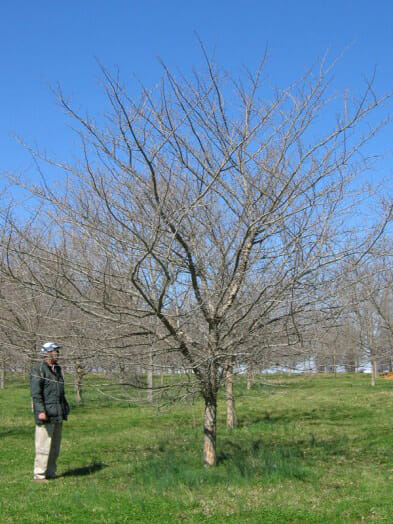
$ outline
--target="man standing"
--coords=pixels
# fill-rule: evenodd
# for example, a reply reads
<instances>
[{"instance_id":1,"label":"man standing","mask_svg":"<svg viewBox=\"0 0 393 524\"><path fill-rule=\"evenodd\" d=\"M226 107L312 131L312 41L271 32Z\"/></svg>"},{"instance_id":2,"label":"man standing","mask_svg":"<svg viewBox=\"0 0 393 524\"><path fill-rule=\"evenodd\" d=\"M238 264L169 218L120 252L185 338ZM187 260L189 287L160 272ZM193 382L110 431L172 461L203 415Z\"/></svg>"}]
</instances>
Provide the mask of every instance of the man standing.
<instances>
[{"instance_id":1,"label":"man standing","mask_svg":"<svg viewBox=\"0 0 393 524\"><path fill-rule=\"evenodd\" d=\"M30 389L33 401L33 407L36 425L35 430L35 447L34 480L38 482L45 482L56 477L56 463L60 450L62 427L62 421L67 419L69 408L64 391L64 380L61 368L57 362L60 347L52 342L46 342L41 349L44 360L36 364L31 371Z\"/></svg>"}]
</instances>

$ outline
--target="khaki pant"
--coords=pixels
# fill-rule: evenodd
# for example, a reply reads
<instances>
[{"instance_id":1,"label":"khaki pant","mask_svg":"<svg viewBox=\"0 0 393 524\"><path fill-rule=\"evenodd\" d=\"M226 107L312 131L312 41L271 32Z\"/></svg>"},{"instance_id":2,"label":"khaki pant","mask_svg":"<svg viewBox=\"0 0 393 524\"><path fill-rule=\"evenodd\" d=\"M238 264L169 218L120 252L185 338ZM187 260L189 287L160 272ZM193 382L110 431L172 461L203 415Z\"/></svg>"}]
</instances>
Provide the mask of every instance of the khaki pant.
<instances>
[{"instance_id":1,"label":"khaki pant","mask_svg":"<svg viewBox=\"0 0 393 524\"><path fill-rule=\"evenodd\" d=\"M51 423L40 426L36 424L35 431L35 450L34 473L34 479L54 478L56 475L56 462L59 455L62 430L62 423Z\"/></svg>"}]
</instances>

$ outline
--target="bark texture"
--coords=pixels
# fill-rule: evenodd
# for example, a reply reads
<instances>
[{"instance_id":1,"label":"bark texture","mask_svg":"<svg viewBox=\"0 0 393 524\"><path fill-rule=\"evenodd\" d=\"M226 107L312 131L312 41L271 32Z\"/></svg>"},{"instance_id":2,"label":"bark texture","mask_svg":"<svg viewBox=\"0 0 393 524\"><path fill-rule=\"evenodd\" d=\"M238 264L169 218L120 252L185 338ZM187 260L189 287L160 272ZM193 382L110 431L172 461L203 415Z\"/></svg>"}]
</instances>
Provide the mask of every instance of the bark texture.
<instances>
[{"instance_id":1,"label":"bark texture","mask_svg":"<svg viewBox=\"0 0 393 524\"><path fill-rule=\"evenodd\" d=\"M217 463L216 440L216 427L217 407L217 403L216 398L212 397L205 399L204 427L204 462L205 466L215 466Z\"/></svg>"}]
</instances>

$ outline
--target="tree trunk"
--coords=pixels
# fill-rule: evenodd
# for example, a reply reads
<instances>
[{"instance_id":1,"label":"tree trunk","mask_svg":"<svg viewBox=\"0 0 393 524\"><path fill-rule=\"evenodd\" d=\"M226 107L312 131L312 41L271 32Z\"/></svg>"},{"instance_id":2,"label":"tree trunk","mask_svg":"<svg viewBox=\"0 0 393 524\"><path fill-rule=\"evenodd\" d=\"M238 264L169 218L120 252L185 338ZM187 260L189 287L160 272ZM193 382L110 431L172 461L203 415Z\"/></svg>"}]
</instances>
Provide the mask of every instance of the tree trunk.
<instances>
[{"instance_id":1,"label":"tree trunk","mask_svg":"<svg viewBox=\"0 0 393 524\"><path fill-rule=\"evenodd\" d=\"M5 357L6 356L2 355L0 363L0 389L4 389L5 387Z\"/></svg>"},{"instance_id":2,"label":"tree trunk","mask_svg":"<svg viewBox=\"0 0 393 524\"><path fill-rule=\"evenodd\" d=\"M333 357L333 370L334 378L338 377L337 376L337 370L336 357L336 353L334 350Z\"/></svg>"},{"instance_id":3,"label":"tree trunk","mask_svg":"<svg viewBox=\"0 0 393 524\"><path fill-rule=\"evenodd\" d=\"M119 362L119 380L120 384L124 384L125 382L125 365L123 361Z\"/></svg>"},{"instance_id":4,"label":"tree trunk","mask_svg":"<svg viewBox=\"0 0 393 524\"><path fill-rule=\"evenodd\" d=\"M232 429L236 426L237 422L236 414L234 397L233 392L233 365L231 364L227 366L226 375L226 396L227 418L227 428Z\"/></svg>"},{"instance_id":5,"label":"tree trunk","mask_svg":"<svg viewBox=\"0 0 393 524\"><path fill-rule=\"evenodd\" d=\"M217 405L217 400L215 396L212 395L205 399L204 428L204 462L205 466L215 466L217 462L216 445L216 427Z\"/></svg>"},{"instance_id":6,"label":"tree trunk","mask_svg":"<svg viewBox=\"0 0 393 524\"><path fill-rule=\"evenodd\" d=\"M249 366L247 372L247 388L249 391L252 387L254 382L254 370L252 366Z\"/></svg>"},{"instance_id":7,"label":"tree trunk","mask_svg":"<svg viewBox=\"0 0 393 524\"><path fill-rule=\"evenodd\" d=\"M150 350L149 355L149 361L147 369L147 402L152 403L153 401L153 357L152 350Z\"/></svg>"},{"instance_id":8,"label":"tree trunk","mask_svg":"<svg viewBox=\"0 0 393 524\"><path fill-rule=\"evenodd\" d=\"M83 369L80 363L76 363L78 364L75 367L75 400L77 405L80 405L82 402L82 391L83 373Z\"/></svg>"},{"instance_id":9,"label":"tree trunk","mask_svg":"<svg viewBox=\"0 0 393 524\"><path fill-rule=\"evenodd\" d=\"M81 377L77 376L76 378L75 385L75 400L77 405L80 405L82 401L82 388Z\"/></svg>"},{"instance_id":10,"label":"tree trunk","mask_svg":"<svg viewBox=\"0 0 393 524\"><path fill-rule=\"evenodd\" d=\"M376 357L373 353L371 356L371 385L374 386L376 385L377 369Z\"/></svg>"},{"instance_id":11,"label":"tree trunk","mask_svg":"<svg viewBox=\"0 0 393 524\"><path fill-rule=\"evenodd\" d=\"M31 364L29 360L29 363L25 364L22 369L22 373L23 377L25 380L29 380L31 368Z\"/></svg>"}]
</instances>

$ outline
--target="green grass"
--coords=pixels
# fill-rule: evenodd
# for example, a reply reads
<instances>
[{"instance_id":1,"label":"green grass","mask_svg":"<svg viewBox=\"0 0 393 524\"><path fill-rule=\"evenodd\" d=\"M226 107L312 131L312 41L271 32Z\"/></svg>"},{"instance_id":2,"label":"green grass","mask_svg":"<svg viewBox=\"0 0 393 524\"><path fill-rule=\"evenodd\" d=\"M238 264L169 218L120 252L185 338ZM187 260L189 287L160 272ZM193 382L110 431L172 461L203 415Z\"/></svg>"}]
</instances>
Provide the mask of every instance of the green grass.
<instances>
[{"instance_id":1,"label":"green grass","mask_svg":"<svg viewBox=\"0 0 393 524\"><path fill-rule=\"evenodd\" d=\"M69 421L65 423L59 467L60 478L45 485L34 484L32 480L33 442L34 425L29 408L29 394L27 384L16 378L0 394L0 522L100 522L104 523L143 522L152 524L174 522L250 523L297 522L393 522L393 382L380 380L374 389L369 384L369 377L344 375L337 377L272 377L256 384L252 391L247 391L240 381L236 386L239 426L231 432L225 428L225 406L222 400L219 406L218 449L219 461L217 468L207 469L202 466L202 404L179 404L165 411L103 397L93 386L97 378L89 378L84 405L73 408Z\"/></svg>"}]
</instances>

